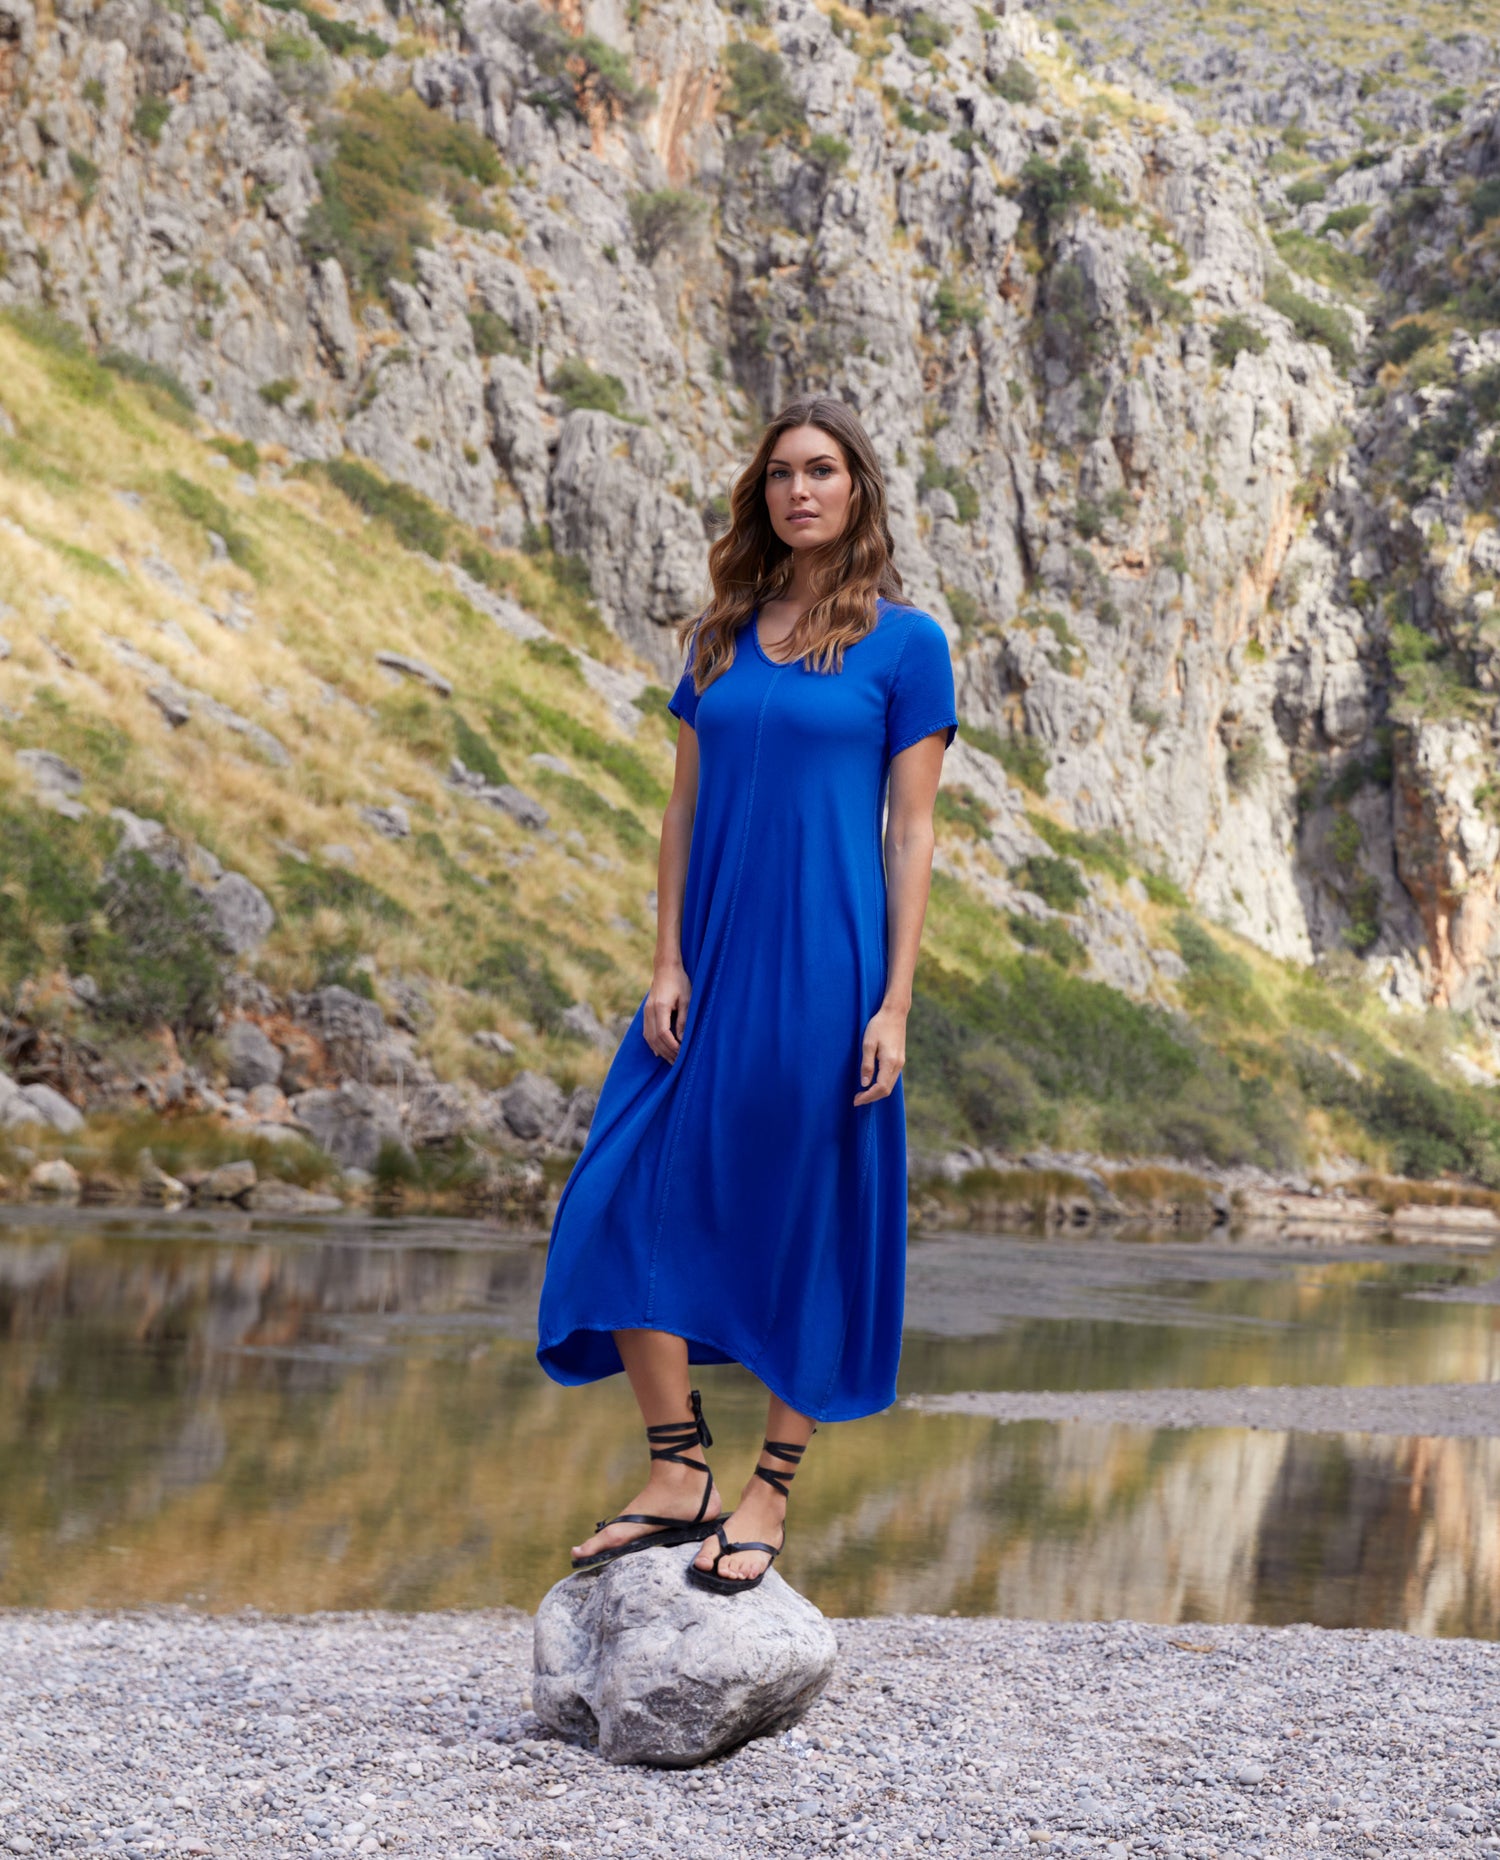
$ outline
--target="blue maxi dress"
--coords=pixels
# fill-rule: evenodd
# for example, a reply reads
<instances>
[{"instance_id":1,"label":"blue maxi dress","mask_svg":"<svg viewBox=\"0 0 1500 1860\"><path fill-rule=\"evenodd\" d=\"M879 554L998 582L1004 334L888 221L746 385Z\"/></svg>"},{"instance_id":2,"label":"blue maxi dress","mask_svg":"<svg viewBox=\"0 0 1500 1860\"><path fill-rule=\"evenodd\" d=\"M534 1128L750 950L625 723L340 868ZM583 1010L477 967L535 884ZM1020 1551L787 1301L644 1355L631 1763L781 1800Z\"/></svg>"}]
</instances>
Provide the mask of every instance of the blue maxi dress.
<instances>
[{"instance_id":1,"label":"blue maxi dress","mask_svg":"<svg viewBox=\"0 0 1500 1860\"><path fill-rule=\"evenodd\" d=\"M906 1122L901 1078L888 1097L856 1107L863 1031L885 994L888 926L882 826L891 758L930 733L957 731L952 665L944 632L929 613L881 599L874 629L846 651L839 673L770 659L753 617L739 633L733 663L697 698L691 656L667 707L698 733L699 783L685 884L681 953L692 988L674 1061L657 1056L644 1039L644 996L611 1062L585 1143L564 1186L553 1220L539 1318L539 1363L557 1382L581 1385L623 1369L611 1331L650 1327L686 1338L692 1363L739 1361L794 1409L820 1422L859 1418L892 1404L900 1346L907 1232Z\"/></svg>"}]
</instances>

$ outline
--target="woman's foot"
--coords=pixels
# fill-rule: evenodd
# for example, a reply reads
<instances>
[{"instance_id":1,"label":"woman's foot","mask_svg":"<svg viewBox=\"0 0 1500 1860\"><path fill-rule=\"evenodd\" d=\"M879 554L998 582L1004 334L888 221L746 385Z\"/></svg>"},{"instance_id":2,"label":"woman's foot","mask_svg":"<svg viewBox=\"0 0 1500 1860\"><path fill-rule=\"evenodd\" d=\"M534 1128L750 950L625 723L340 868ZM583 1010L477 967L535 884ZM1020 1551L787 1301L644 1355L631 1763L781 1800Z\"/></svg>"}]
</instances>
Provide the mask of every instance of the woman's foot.
<instances>
[{"instance_id":1,"label":"woman's foot","mask_svg":"<svg viewBox=\"0 0 1500 1860\"><path fill-rule=\"evenodd\" d=\"M779 1546L784 1541L787 1497L753 1475L743 1489L739 1503L731 1516L722 1521L725 1536L730 1543L759 1541ZM716 1574L731 1580L748 1581L764 1573L772 1560L765 1551L745 1550L722 1556ZM715 1557L722 1547L718 1536L709 1536L692 1565L708 1573L713 1569ZM771 1461L772 1468L779 1468L779 1462Z\"/></svg>"},{"instance_id":2,"label":"woman's foot","mask_svg":"<svg viewBox=\"0 0 1500 1860\"><path fill-rule=\"evenodd\" d=\"M680 1518L685 1525L698 1516L717 1519L721 1506L720 1493L711 1482L705 1507L703 1473L667 1461L654 1464L647 1484L624 1509L627 1513L644 1513L666 1518ZM636 1523L612 1523L571 1549L575 1562L645 1536L653 1535L659 1527Z\"/></svg>"}]
</instances>

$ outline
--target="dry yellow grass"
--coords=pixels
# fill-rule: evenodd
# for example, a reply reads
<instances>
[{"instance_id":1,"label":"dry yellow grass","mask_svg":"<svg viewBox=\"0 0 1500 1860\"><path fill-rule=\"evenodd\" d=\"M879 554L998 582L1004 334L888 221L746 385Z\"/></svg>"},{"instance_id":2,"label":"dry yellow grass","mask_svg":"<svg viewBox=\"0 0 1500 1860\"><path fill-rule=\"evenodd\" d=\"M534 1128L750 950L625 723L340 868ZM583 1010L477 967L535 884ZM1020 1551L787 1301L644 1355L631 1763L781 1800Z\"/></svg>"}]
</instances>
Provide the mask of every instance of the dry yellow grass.
<instances>
[{"instance_id":1,"label":"dry yellow grass","mask_svg":"<svg viewBox=\"0 0 1500 1860\"><path fill-rule=\"evenodd\" d=\"M377 979L399 969L434 976L438 1021L422 1042L446 1067L496 1081L497 1064L468 1045L476 1024L501 1029L521 1044L520 1060L586 1080L602 1072L602 1055L531 1032L512 1000L452 992L494 942L518 941L544 955L569 998L590 1000L602 1019L633 1006L648 981L652 937L643 903L654 882L659 810L632 798L608 769L574 751L526 706L535 701L635 756L641 785L670 785L671 735L647 714L632 742L566 662L547 662L461 599L445 575L319 479L262 473L252 489L196 431L161 416L146 393L0 322L0 403L16 431L0 444L0 581L11 610L0 624L14 651L0 667L0 783L16 797L30 793L31 778L13 759L19 748L50 747L83 772L83 798L99 815L118 804L190 835L279 903L291 846L326 866L323 847L345 846L354 872L397 906L389 917L337 906L278 922L256 966L274 988L315 982L321 952L352 939L375 960ZM550 841L445 785L455 713L491 743L506 775L551 809ZM122 661L114 640L278 739L288 754L284 768L201 711L174 731L145 692L154 677ZM450 703L378 666L382 648L418 657L454 684ZM358 812L399 799L411 816L411 839L386 840ZM213 560L198 500L227 527L238 562ZM539 750L565 756L581 788L542 774L527 759ZM242 632L218 621L236 599L255 615ZM514 558L522 598L543 571ZM499 714L507 734L498 740L487 720Z\"/></svg>"}]
</instances>

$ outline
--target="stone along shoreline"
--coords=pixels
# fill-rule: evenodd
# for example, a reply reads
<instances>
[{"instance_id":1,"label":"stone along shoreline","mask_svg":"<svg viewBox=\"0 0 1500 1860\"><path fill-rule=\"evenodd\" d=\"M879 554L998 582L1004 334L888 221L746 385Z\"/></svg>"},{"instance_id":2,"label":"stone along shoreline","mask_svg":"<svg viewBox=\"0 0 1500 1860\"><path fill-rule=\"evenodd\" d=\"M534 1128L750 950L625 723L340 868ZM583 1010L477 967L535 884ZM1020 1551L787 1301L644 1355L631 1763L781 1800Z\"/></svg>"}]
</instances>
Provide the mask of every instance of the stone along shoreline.
<instances>
[{"instance_id":1,"label":"stone along shoreline","mask_svg":"<svg viewBox=\"0 0 1500 1860\"><path fill-rule=\"evenodd\" d=\"M672 1855L674 1860L747 1860L754 1855L1023 1853L1276 1860L1322 1855L1476 1856L1500 1851L1500 1651L1477 1641L1428 1641L1390 1632L899 1617L835 1622L840 1658L831 1687L798 1727L693 1772L615 1768L542 1730L530 1709L532 1621L519 1612L214 1617L173 1610L116 1614L10 1612L0 1616L0 1847L16 1854L204 1855L279 1860L321 1851L540 1860L557 1855Z\"/></svg>"}]
</instances>

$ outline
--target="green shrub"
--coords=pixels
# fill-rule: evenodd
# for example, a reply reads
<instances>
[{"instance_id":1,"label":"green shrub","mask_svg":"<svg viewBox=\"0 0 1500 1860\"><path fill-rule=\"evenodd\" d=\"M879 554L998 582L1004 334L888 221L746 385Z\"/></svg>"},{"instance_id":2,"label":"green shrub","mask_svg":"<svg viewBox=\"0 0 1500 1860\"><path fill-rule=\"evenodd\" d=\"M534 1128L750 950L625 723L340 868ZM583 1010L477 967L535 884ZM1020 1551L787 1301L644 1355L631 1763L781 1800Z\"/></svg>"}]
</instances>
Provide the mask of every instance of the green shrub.
<instances>
[{"instance_id":1,"label":"green shrub","mask_svg":"<svg viewBox=\"0 0 1500 1860\"><path fill-rule=\"evenodd\" d=\"M69 168L74 180L78 184L82 204L86 207L91 203L97 188L100 172L98 165L89 157L76 150L68 150Z\"/></svg>"},{"instance_id":2,"label":"green shrub","mask_svg":"<svg viewBox=\"0 0 1500 1860\"><path fill-rule=\"evenodd\" d=\"M1320 235L1332 232L1342 233L1354 230L1367 222L1371 216L1373 210L1368 204L1354 204L1334 211L1326 216L1319 229Z\"/></svg>"},{"instance_id":3,"label":"green shrub","mask_svg":"<svg viewBox=\"0 0 1500 1860\"><path fill-rule=\"evenodd\" d=\"M1254 989L1254 975L1247 962L1235 952L1225 950L1194 918L1180 911L1170 927L1189 972L1186 993L1191 1004L1208 1011L1241 1016L1247 1012Z\"/></svg>"},{"instance_id":4,"label":"green shrub","mask_svg":"<svg viewBox=\"0 0 1500 1860\"><path fill-rule=\"evenodd\" d=\"M379 293L392 278L409 281L415 276L413 251L435 239L428 202L442 196L463 223L503 227L503 221L487 214L482 191L501 182L504 172L493 147L474 130L426 107L411 90L396 96L368 88L353 93L333 122L331 156L317 171L323 196L307 215L301 238L305 254L313 261L336 256L356 293Z\"/></svg>"},{"instance_id":5,"label":"green shrub","mask_svg":"<svg viewBox=\"0 0 1500 1860\"><path fill-rule=\"evenodd\" d=\"M1133 253L1127 258L1126 266L1129 285L1128 296L1132 308L1137 314L1150 320L1185 321L1192 315L1192 298L1168 283L1142 255Z\"/></svg>"},{"instance_id":6,"label":"green shrub","mask_svg":"<svg viewBox=\"0 0 1500 1860\"><path fill-rule=\"evenodd\" d=\"M323 462L319 469L340 492L367 515L386 524L405 547L442 560L447 551L452 528L451 519L420 494L403 485L388 481L358 460L347 457Z\"/></svg>"},{"instance_id":7,"label":"green shrub","mask_svg":"<svg viewBox=\"0 0 1500 1860\"><path fill-rule=\"evenodd\" d=\"M997 1040L978 1040L960 1053L953 1067L952 1091L956 1106L974 1140L985 1147L1011 1148L1040 1133L1045 1126L1045 1112L1040 1096L1026 1066L1006 1051Z\"/></svg>"},{"instance_id":8,"label":"green shrub","mask_svg":"<svg viewBox=\"0 0 1500 1860\"><path fill-rule=\"evenodd\" d=\"M1431 1077L1411 1060L1386 1054L1358 1080L1331 1058L1309 1047L1296 1054L1296 1068L1300 1086L1313 1105L1350 1114L1368 1133L1388 1145L1394 1167L1402 1174L1423 1179L1451 1172L1471 1175L1490 1186L1500 1185L1500 1120L1496 1119L1487 1094L1470 1087L1450 1086Z\"/></svg>"},{"instance_id":9,"label":"green shrub","mask_svg":"<svg viewBox=\"0 0 1500 1860\"><path fill-rule=\"evenodd\" d=\"M1265 771L1267 764L1267 754L1262 736L1254 731L1229 747L1226 754L1226 776L1229 786L1234 790L1242 793L1248 791Z\"/></svg>"},{"instance_id":10,"label":"green shrub","mask_svg":"<svg viewBox=\"0 0 1500 1860\"><path fill-rule=\"evenodd\" d=\"M94 908L97 864L97 830L92 822L75 823L28 809L13 811L0 804L0 982L13 985L61 956L52 934L85 927Z\"/></svg>"},{"instance_id":11,"label":"green shrub","mask_svg":"<svg viewBox=\"0 0 1500 1860\"><path fill-rule=\"evenodd\" d=\"M1285 190L1288 201L1292 206L1298 208L1320 201L1326 197L1327 189L1325 181L1318 178L1307 178L1293 183Z\"/></svg>"},{"instance_id":12,"label":"green shrub","mask_svg":"<svg viewBox=\"0 0 1500 1860\"><path fill-rule=\"evenodd\" d=\"M1431 325L1418 319L1411 319L1395 325L1381 338L1378 350L1381 361L1403 365L1424 348L1437 340L1439 332Z\"/></svg>"},{"instance_id":13,"label":"green shrub","mask_svg":"<svg viewBox=\"0 0 1500 1860\"><path fill-rule=\"evenodd\" d=\"M827 133L819 133L811 137L807 147L807 156L827 177L841 172L848 166L852 153L850 145L841 137Z\"/></svg>"},{"instance_id":14,"label":"green shrub","mask_svg":"<svg viewBox=\"0 0 1500 1860\"><path fill-rule=\"evenodd\" d=\"M941 20L919 8L910 14L902 24L901 31L908 48L916 58L927 59L934 49L948 45L952 37L951 29Z\"/></svg>"},{"instance_id":15,"label":"green shrub","mask_svg":"<svg viewBox=\"0 0 1500 1860\"><path fill-rule=\"evenodd\" d=\"M1255 355L1263 354L1269 346L1268 338L1245 317L1235 314L1220 318L1210 333L1210 344L1215 359L1224 367L1232 367L1239 354L1245 351Z\"/></svg>"},{"instance_id":16,"label":"green shrub","mask_svg":"<svg viewBox=\"0 0 1500 1860\"><path fill-rule=\"evenodd\" d=\"M1041 328L1044 352L1066 363L1072 373L1085 375L1098 354L1100 339L1090 307L1088 285L1081 267L1072 260L1053 266L1046 279L1042 299L1043 306Z\"/></svg>"},{"instance_id":17,"label":"green shrub","mask_svg":"<svg viewBox=\"0 0 1500 1860\"><path fill-rule=\"evenodd\" d=\"M211 1028L219 1005L228 950L217 928L211 906L176 872L159 870L142 851L116 855L106 868L95 902L104 929L91 929L81 940L75 958L99 986L98 1016L125 1028L144 1032L167 1025L180 1036Z\"/></svg>"},{"instance_id":18,"label":"green shrub","mask_svg":"<svg viewBox=\"0 0 1500 1860\"><path fill-rule=\"evenodd\" d=\"M944 593L951 613L959 628L961 637L967 641L980 626L981 613L978 601L973 595L962 589L945 589Z\"/></svg>"},{"instance_id":19,"label":"green shrub","mask_svg":"<svg viewBox=\"0 0 1500 1860\"><path fill-rule=\"evenodd\" d=\"M624 383L615 374L596 371L579 357L571 357L560 362L547 383L550 390L561 397L570 409L598 409L622 420L629 417L625 411L626 393Z\"/></svg>"},{"instance_id":20,"label":"green shrub","mask_svg":"<svg viewBox=\"0 0 1500 1860\"><path fill-rule=\"evenodd\" d=\"M527 639L524 648L529 656L563 673L573 679L582 682L583 676L577 655L571 648L562 641L548 637Z\"/></svg>"},{"instance_id":21,"label":"green shrub","mask_svg":"<svg viewBox=\"0 0 1500 1860\"><path fill-rule=\"evenodd\" d=\"M494 785L505 784L509 779L495 755L488 739L472 728L460 712L452 711L451 716L455 753L467 768L481 775L488 782Z\"/></svg>"},{"instance_id":22,"label":"green shrub","mask_svg":"<svg viewBox=\"0 0 1500 1860\"><path fill-rule=\"evenodd\" d=\"M469 312L468 316L477 354L485 358L500 354L522 357L528 354L510 326L502 317L486 309Z\"/></svg>"},{"instance_id":23,"label":"green shrub","mask_svg":"<svg viewBox=\"0 0 1500 1860\"><path fill-rule=\"evenodd\" d=\"M897 119L906 128L917 134L936 133L946 127L944 117L915 105L898 95L895 100Z\"/></svg>"},{"instance_id":24,"label":"green shrub","mask_svg":"<svg viewBox=\"0 0 1500 1860\"><path fill-rule=\"evenodd\" d=\"M1086 952L1082 944L1056 919L1036 920L1017 913L1009 913L1006 920L1009 930L1018 943L1050 958L1066 970L1083 967L1086 961Z\"/></svg>"},{"instance_id":25,"label":"green shrub","mask_svg":"<svg viewBox=\"0 0 1500 1860\"><path fill-rule=\"evenodd\" d=\"M933 305L939 329L944 335L963 325L975 327L983 320L984 306L982 293L972 290L964 291L951 281L943 278L938 284L934 293Z\"/></svg>"},{"instance_id":26,"label":"green shrub","mask_svg":"<svg viewBox=\"0 0 1500 1860\"><path fill-rule=\"evenodd\" d=\"M331 90L331 77L326 53L314 38L302 32L283 30L274 33L265 40L263 47L266 64L281 91L288 97L307 103L320 103Z\"/></svg>"},{"instance_id":27,"label":"green shrub","mask_svg":"<svg viewBox=\"0 0 1500 1860\"><path fill-rule=\"evenodd\" d=\"M988 839L991 828L991 812L968 787L940 788L936 797L934 811L936 819L959 828L977 839Z\"/></svg>"},{"instance_id":28,"label":"green shrub","mask_svg":"<svg viewBox=\"0 0 1500 1860\"><path fill-rule=\"evenodd\" d=\"M1478 183L1469 198L1468 207L1471 224L1474 230L1480 230L1492 219L1500 215L1500 175L1493 175Z\"/></svg>"},{"instance_id":29,"label":"green shrub","mask_svg":"<svg viewBox=\"0 0 1500 1860\"><path fill-rule=\"evenodd\" d=\"M1090 870L1102 871L1121 884L1130 876L1129 852L1122 835L1115 828L1092 831L1071 828L1037 811L1028 809L1026 817L1029 825L1045 840L1054 852L1076 861Z\"/></svg>"},{"instance_id":30,"label":"green shrub","mask_svg":"<svg viewBox=\"0 0 1500 1860\"><path fill-rule=\"evenodd\" d=\"M935 488L945 490L954 498L960 522L973 522L979 514L978 492L957 467L944 465L939 462L935 448L929 445L922 448L923 469L918 480L918 492Z\"/></svg>"},{"instance_id":31,"label":"green shrub","mask_svg":"<svg viewBox=\"0 0 1500 1860\"><path fill-rule=\"evenodd\" d=\"M132 119L132 129L136 136L153 144L158 142L172 111L172 104L166 98L148 95L142 97L137 104Z\"/></svg>"},{"instance_id":32,"label":"green shrub","mask_svg":"<svg viewBox=\"0 0 1500 1860\"><path fill-rule=\"evenodd\" d=\"M788 84L781 54L746 41L733 41L725 48L724 59L729 78L724 105L732 116L771 140L788 136L799 139L806 126L804 111Z\"/></svg>"},{"instance_id":33,"label":"green shrub","mask_svg":"<svg viewBox=\"0 0 1500 1860\"><path fill-rule=\"evenodd\" d=\"M258 396L267 404L281 409L296 390L296 382L290 378L281 377L262 384L257 389Z\"/></svg>"},{"instance_id":34,"label":"green shrub","mask_svg":"<svg viewBox=\"0 0 1500 1860\"><path fill-rule=\"evenodd\" d=\"M585 119L587 98L604 103L610 111L632 117L651 104L655 93L635 83L627 56L591 33L570 34L556 17L533 4L520 13L511 31L528 52L544 82L542 86L526 93L526 100L553 119L564 113Z\"/></svg>"},{"instance_id":35,"label":"green shrub","mask_svg":"<svg viewBox=\"0 0 1500 1860\"><path fill-rule=\"evenodd\" d=\"M1058 912L1072 913L1088 897L1088 887L1076 865L1071 860L1048 854L1033 854L1009 868L1009 878Z\"/></svg>"},{"instance_id":36,"label":"green shrub","mask_svg":"<svg viewBox=\"0 0 1500 1860\"><path fill-rule=\"evenodd\" d=\"M1175 882L1165 874L1151 870L1143 870L1140 876L1150 902L1159 906L1172 907L1184 910L1189 906L1187 896Z\"/></svg>"},{"instance_id":37,"label":"green shrub","mask_svg":"<svg viewBox=\"0 0 1500 1860\"><path fill-rule=\"evenodd\" d=\"M1088 204L1107 213L1120 205L1112 187L1095 179L1083 143L1074 141L1056 165L1034 152L1026 158L1019 173L1025 209L1035 218L1042 245L1048 244L1068 211L1078 204Z\"/></svg>"},{"instance_id":38,"label":"green shrub","mask_svg":"<svg viewBox=\"0 0 1500 1860\"><path fill-rule=\"evenodd\" d=\"M260 574L263 566L259 550L251 539L241 528L232 511L212 491L172 469L165 474L164 484L171 501L184 516L221 536L232 560L252 574Z\"/></svg>"},{"instance_id":39,"label":"green shrub","mask_svg":"<svg viewBox=\"0 0 1500 1860\"><path fill-rule=\"evenodd\" d=\"M588 725L564 711L518 692L517 697L531 716L565 748L606 770L631 799L642 805L656 808L665 807L669 792L651 768L629 745L602 736Z\"/></svg>"},{"instance_id":40,"label":"green shrub","mask_svg":"<svg viewBox=\"0 0 1500 1860\"><path fill-rule=\"evenodd\" d=\"M991 80L991 88L1006 101L1015 104L1029 104L1035 102L1039 94L1040 86L1034 74L1022 60L1012 56L997 77Z\"/></svg>"},{"instance_id":41,"label":"green shrub","mask_svg":"<svg viewBox=\"0 0 1500 1860\"><path fill-rule=\"evenodd\" d=\"M637 253L646 264L651 264L663 249L684 245L702 222L707 212L707 203L693 192L668 187L632 195L628 206Z\"/></svg>"},{"instance_id":42,"label":"green shrub","mask_svg":"<svg viewBox=\"0 0 1500 1860\"><path fill-rule=\"evenodd\" d=\"M560 1027L562 1013L572 1005L572 997L554 973L545 953L526 939L505 937L494 940L484 951L465 985L470 989L492 995L511 1004L545 1033L556 1033Z\"/></svg>"},{"instance_id":43,"label":"green shrub","mask_svg":"<svg viewBox=\"0 0 1500 1860\"><path fill-rule=\"evenodd\" d=\"M304 0L265 0L266 5L277 11L298 14L324 46L336 55L345 57L354 52L379 59L390 50L389 45L377 35L319 12Z\"/></svg>"},{"instance_id":44,"label":"green shrub","mask_svg":"<svg viewBox=\"0 0 1500 1860\"><path fill-rule=\"evenodd\" d=\"M99 365L143 388L148 401L157 413L179 425L189 425L197 405L192 392L180 378L164 365L148 361L123 350L111 348L99 355Z\"/></svg>"},{"instance_id":45,"label":"green shrub","mask_svg":"<svg viewBox=\"0 0 1500 1860\"><path fill-rule=\"evenodd\" d=\"M399 926L410 923L410 913L396 900L365 879L341 866L304 863L284 855L277 868L283 914L290 918L310 918L323 909L364 914L381 923Z\"/></svg>"},{"instance_id":46,"label":"green shrub","mask_svg":"<svg viewBox=\"0 0 1500 1860\"><path fill-rule=\"evenodd\" d=\"M1039 797L1046 793L1046 778L1050 768L1050 755L1044 743L1030 735L1011 735L999 739L995 752L1008 775ZM974 731L966 724L966 733L973 739Z\"/></svg>"},{"instance_id":47,"label":"green shrub","mask_svg":"<svg viewBox=\"0 0 1500 1860\"><path fill-rule=\"evenodd\" d=\"M1283 279L1267 284L1265 299L1268 306L1287 318L1304 341L1321 343L1327 347L1336 366L1347 369L1355 358L1354 342L1347 318L1336 308L1318 303L1297 292Z\"/></svg>"}]
</instances>

